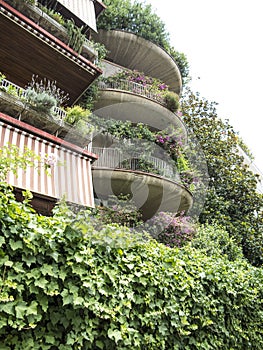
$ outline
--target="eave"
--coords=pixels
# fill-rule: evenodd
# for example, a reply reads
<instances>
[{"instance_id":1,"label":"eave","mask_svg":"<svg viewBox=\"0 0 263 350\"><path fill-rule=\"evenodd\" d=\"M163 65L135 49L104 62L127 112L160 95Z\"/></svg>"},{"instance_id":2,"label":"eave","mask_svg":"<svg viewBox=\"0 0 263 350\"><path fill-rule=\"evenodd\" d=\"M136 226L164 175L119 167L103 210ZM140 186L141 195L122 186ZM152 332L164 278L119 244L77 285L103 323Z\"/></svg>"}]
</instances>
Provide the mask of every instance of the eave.
<instances>
[{"instance_id":1,"label":"eave","mask_svg":"<svg viewBox=\"0 0 263 350\"><path fill-rule=\"evenodd\" d=\"M90 85L102 72L99 68L73 50L68 46L39 26L6 3L0 0L0 71L16 84L22 87L26 86L31 80L33 74L37 75L41 78L46 78L52 81L56 81L58 87L62 90L69 94L69 105L74 103L85 91Z\"/></svg>"}]
</instances>

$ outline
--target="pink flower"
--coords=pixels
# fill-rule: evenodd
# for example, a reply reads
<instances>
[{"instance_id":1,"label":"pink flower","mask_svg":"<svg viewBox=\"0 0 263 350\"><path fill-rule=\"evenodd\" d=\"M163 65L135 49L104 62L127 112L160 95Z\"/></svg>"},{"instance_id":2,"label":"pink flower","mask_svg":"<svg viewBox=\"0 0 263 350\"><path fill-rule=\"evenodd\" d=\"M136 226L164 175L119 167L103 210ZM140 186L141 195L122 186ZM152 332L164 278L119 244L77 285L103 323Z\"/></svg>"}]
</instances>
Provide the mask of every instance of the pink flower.
<instances>
[{"instance_id":1,"label":"pink flower","mask_svg":"<svg viewBox=\"0 0 263 350\"><path fill-rule=\"evenodd\" d=\"M49 154L48 153L45 157L44 162L45 160L45 165L48 167L52 167L56 165L57 161L57 155L53 153Z\"/></svg>"}]
</instances>

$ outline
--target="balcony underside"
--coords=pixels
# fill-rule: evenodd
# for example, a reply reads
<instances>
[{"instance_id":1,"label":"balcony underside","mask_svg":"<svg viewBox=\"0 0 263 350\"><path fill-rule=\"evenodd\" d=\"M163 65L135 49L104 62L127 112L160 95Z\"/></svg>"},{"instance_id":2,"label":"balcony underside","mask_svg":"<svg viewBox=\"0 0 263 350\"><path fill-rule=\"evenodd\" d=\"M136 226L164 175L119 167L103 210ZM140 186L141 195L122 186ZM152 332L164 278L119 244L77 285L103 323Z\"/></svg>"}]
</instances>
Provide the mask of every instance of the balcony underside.
<instances>
[{"instance_id":1,"label":"balcony underside","mask_svg":"<svg viewBox=\"0 0 263 350\"><path fill-rule=\"evenodd\" d=\"M77 54L67 46L29 20L25 22L25 18L20 13L6 5L8 10L1 6L0 21L0 71L6 75L8 79L12 81L19 86L24 87L30 82L33 74L37 75L41 78L46 78L52 81L56 81L59 88L68 93L70 98L69 104L74 103L78 98L101 73L101 71L89 61L77 56Z\"/></svg>"},{"instance_id":2,"label":"balcony underside","mask_svg":"<svg viewBox=\"0 0 263 350\"><path fill-rule=\"evenodd\" d=\"M192 205L193 200L190 192L182 186L174 182L161 177L157 175L147 174L142 172L136 171L102 168L93 168L92 172L93 176L94 192L96 198L106 200L111 195L130 194L136 205L142 212L143 220L148 220L160 211L167 211L175 213L188 210Z\"/></svg>"},{"instance_id":3,"label":"balcony underside","mask_svg":"<svg viewBox=\"0 0 263 350\"><path fill-rule=\"evenodd\" d=\"M187 132L183 123L177 115L160 104L145 97L129 92L118 90L100 90L99 99L96 101L94 114L100 117L107 118L112 118L118 120L128 120L134 123L143 123L149 125L152 129L162 130L170 126L174 126L176 129L180 129L183 138L187 138Z\"/></svg>"},{"instance_id":4,"label":"balcony underside","mask_svg":"<svg viewBox=\"0 0 263 350\"><path fill-rule=\"evenodd\" d=\"M180 94L182 87L181 75L178 66L171 56L159 46L134 34L123 31L115 30L99 30L98 34L94 34L94 40L104 44L109 52L107 58L109 60L126 68L139 71L149 76L160 79L160 80L168 85L170 90Z\"/></svg>"}]
</instances>

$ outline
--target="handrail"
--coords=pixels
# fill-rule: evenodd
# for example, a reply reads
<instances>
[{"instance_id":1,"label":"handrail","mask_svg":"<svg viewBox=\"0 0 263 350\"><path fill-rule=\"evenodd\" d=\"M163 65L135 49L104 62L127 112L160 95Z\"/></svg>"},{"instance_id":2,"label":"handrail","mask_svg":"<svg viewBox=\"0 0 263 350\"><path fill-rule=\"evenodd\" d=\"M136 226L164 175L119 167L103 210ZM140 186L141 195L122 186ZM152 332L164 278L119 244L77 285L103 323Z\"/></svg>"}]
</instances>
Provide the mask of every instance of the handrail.
<instances>
[{"instance_id":1,"label":"handrail","mask_svg":"<svg viewBox=\"0 0 263 350\"><path fill-rule=\"evenodd\" d=\"M147 84L148 85L143 85L132 81L121 79L122 80L108 82L110 81L99 81L98 85L100 89L115 89L127 91L144 96L151 100L156 101L165 106L166 104L163 97L159 94L150 90L151 89L151 85Z\"/></svg>"},{"instance_id":2,"label":"handrail","mask_svg":"<svg viewBox=\"0 0 263 350\"><path fill-rule=\"evenodd\" d=\"M26 90L4 78L5 79L0 80L0 88L3 88L7 93L13 91L14 91L16 95L20 98L26 98ZM53 107L53 113L57 116L59 120L63 121L65 118L67 114L64 110L58 107Z\"/></svg>"},{"instance_id":3,"label":"handrail","mask_svg":"<svg viewBox=\"0 0 263 350\"><path fill-rule=\"evenodd\" d=\"M161 159L151 156L143 157L141 153L133 152L134 151L128 152L130 151L125 152L115 148L105 148L93 147L91 152L97 154L99 158L94 162L93 167L107 167L113 169L119 169L136 170L143 171L147 173L153 173L158 174L167 178L175 180L176 176L175 168L170 164ZM155 171L153 172L148 170L144 170L142 166L140 166L140 161L146 161Z\"/></svg>"}]
</instances>

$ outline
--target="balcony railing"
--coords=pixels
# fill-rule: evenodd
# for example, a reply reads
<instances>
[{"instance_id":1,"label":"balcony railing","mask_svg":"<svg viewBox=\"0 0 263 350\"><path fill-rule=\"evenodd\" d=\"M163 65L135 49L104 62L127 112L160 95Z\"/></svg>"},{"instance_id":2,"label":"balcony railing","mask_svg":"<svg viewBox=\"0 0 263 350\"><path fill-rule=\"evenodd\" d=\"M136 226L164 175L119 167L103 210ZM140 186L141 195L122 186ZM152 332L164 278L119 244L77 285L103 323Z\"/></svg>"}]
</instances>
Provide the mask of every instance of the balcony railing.
<instances>
[{"instance_id":1,"label":"balcony railing","mask_svg":"<svg viewBox=\"0 0 263 350\"><path fill-rule=\"evenodd\" d=\"M175 169L172 165L165 161L161 159L151 156L143 157L141 153L133 152L127 152L112 148L103 148L93 147L92 152L98 155L98 160L95 161L93 165L94 168L99 167L104 167L114 169L123 169L136 171L140 171L148 173L158 174L167 178L174 180L178 180L176 174Z\"/></svg>"},{"instance_id":2,"label":"balcony railing","mask_svg":"<svg viewBox=\"0 0 263 350\"><path fill-rule=\"evenodd\" d=\"M0 80L0 90L2 90L6 92L12 94L10 95L15 95L22 99L25 99L26 101L26 90L15 84L4 78L5 79ZM56 117L58 120L59 121L63 121L67 115L65 111L58 107L54 107L52 112Z\"/></svg>"},{"instance_id":3,"label":"balcony railing","mask_svg":"<svg viewBox=\"0 0 263 350\"><path fill-rule=\"evenodd\" d=\"M151 85L143 85L132 81L124 80L119 80L117 81L107 82L103 81L99 81L99 88L102 89L114 89L128 91L137 94L141 95L149 99L157 102L165 106L166 106L166 104L163 97L159 94L150 90L151 89Z\"/></svg>"}]
</instances>

